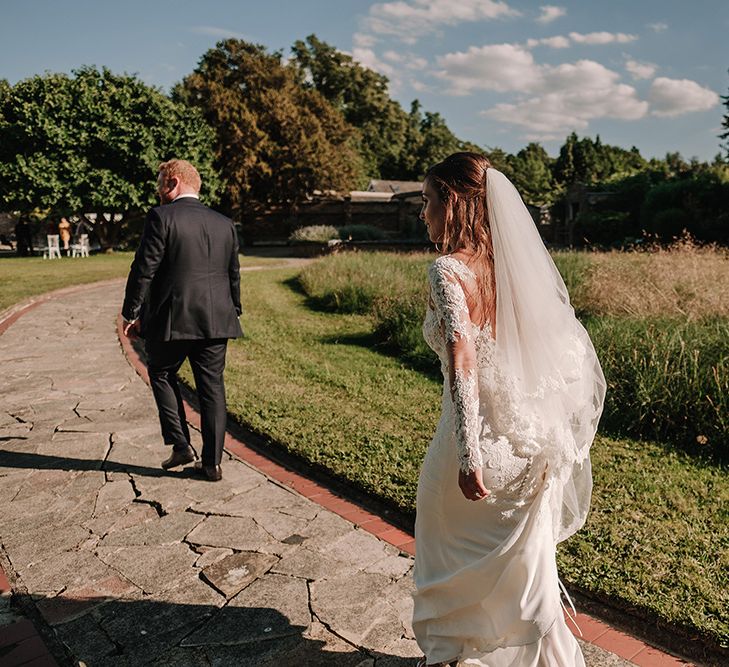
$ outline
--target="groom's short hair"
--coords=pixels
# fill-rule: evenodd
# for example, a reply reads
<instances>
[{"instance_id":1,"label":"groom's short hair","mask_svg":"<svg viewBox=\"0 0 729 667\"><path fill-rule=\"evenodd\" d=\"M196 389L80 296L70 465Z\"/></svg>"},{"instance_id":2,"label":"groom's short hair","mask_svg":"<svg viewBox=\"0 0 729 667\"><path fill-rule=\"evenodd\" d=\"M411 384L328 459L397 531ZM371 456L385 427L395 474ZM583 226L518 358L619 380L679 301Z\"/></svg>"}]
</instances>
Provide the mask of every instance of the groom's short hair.
<instances>
[{"instance_id":1,"label":"groom's short hair","mask_svg":"<svg viewBox=\"0 0 729 667\"><path fill-rule=\"evenodd\" d=\"M201 187L201 178L198 171L190 162L180 159L174 159L161 163L158 168L159 178L166 180L176 176L182 183L189 187L193 188L195 192L199 192Z\"/></svg>"}]
</instances>

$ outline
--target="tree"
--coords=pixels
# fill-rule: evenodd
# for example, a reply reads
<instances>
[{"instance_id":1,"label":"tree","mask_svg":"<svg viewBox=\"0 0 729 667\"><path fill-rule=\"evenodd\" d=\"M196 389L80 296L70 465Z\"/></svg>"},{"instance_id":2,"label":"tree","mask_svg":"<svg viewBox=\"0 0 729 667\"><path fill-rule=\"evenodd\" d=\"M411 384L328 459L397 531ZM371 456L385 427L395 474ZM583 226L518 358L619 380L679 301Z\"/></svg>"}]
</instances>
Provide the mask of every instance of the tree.
<instances>
[{"instance_id":1,"label":"tree","mask_svg":"<svg viewBox=\"0 0 729 667\"><path fill-rule=\"evenodd\" d=\"M401 171L401 159L408 131L408 116L399 104L389 97L387 77L359 64L349 55L320 40L313 34L304 41L297 41L292 48L294 59L301 71L302 84L319 92L342 113L347 122L359 130L359 148L368 174L373 177L390 178L403 178Z\"/></svg>"},{"instance_id":2,"label":"tree","mask_svg":"<svg viewBox=\"0 0 729 667\"><path fill-rule=\"evenodd\" d=\"M511 179L527 203L537 206L552 205L558 193L551 171L554 161L539 143L532 142L514 156L511 157L510 163Z\"/></svg>"},{"instance_id":3,"label":"tree","mask_svg":"<svg viewBox=\"0 0 729 667\"><path fill-rule=\"evenodd\" d=\"M70 77L64 74L48 74L27 79L0 93L0 199L6 209L27 213L39 209L52 217L74 215L86 220L94 229L103 248L110 251L117 241L119 229L126 217L156 203L155 176L159 162L174 157L188 159L196 165L203 179L203 195L215 201L220 182L212 165L212 132L198 113L172 101L158 90L148 86L134 76L114 74L107 69L84 67Z\"/></svg>"},{"instance_id":4,"label":"tree","mask_svg":"<svg viewBox=\"0 0 729 667\"><path fill-rule=\"evenodd\" d=\"M725 130L718 137L726 141L722 144L722 148L726 151L726 158L729 162L729 95L726 96L722 96L723 101L727 111L724 115L722 121L722 128Z\"/></svg>"},{"instance_id":5,"label":"tree","mask_svg":"<svg viewBox=\"0 0 729 667\"><path fill-rule=\"evenodd\" d=\"M645 168L647 164L636 147L626 150L622 148L601 143L599 134L594 141L588 137L581 139L573 132L566 140L554 165L553 172L554 179L562 186L568 186L577 182L588 184L607 181L628 176L637 173Z\"/></svg>"},{"instance_id":6,"label":"tree","mask_svg":"<svg viewBox=\"0 0 729 667\"><path fill-rule=\"evenodd\" d=\"M361 182L364 176L357 148L357 136L338 110L317 91L303 86L297 65L283 62L280 52L268 53L265 47L229 38L204 54L195 70L174 90L173 97L199 109L216 132L216 164L225 175L224 207L237 219L271 205L295 206L315 190L349 190Z\"/></svg>"}]
</instances>

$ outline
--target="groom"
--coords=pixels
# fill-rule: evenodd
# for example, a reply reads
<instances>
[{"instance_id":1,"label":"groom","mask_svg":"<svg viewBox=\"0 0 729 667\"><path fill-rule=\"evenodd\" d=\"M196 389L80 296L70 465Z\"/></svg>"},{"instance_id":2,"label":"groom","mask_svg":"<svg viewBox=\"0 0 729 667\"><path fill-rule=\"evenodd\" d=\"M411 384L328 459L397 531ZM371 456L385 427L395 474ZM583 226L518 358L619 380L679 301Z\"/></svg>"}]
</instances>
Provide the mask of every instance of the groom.
<instances>
[{"instance_id":1,"label":"groom","mask_svg":"<svg viewBox=\"0 0 729 667\"><path fill-rule=\"evenodd\" d=\"M124 334L131 338L137 335L144 337L149 377L159 414L164 443L172 446L172 455L161 463L164 470L195 461L176 373L185 360L189 359L195 380L201 413L202 448L201 463L195 466L196 473L211 482L222 479L221 462L226 426L226 410L223 374L228 339L240 336L241 330L238 318L241 313L237 235L232 221L199 202L201 179L195 167L187 161L174 159L160 164L156 187L162 205L150 210L127 282L122 314L124 320Z\"/></svg>"}]
</instances>

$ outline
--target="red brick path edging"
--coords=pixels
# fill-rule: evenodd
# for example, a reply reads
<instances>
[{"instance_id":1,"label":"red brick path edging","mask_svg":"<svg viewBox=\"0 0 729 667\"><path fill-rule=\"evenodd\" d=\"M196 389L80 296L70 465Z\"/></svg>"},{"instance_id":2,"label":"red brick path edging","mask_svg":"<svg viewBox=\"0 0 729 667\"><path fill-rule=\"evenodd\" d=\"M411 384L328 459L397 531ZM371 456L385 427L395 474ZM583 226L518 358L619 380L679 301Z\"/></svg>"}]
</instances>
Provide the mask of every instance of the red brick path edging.
<instances>
[{"instance_id":1,"label":"red brick path edging","mask_svg":"<svg viewBox=\"0 0 729 667\"><path fill-rule=\"evenodd\" d=\"M51 654L31 621L25 619L0 627L0 667L18 667L22 665L26 667L58 667L57 663ZM10 596L13 591L0 563L0 597Z\"/></svg>"},{"instance_id":2,"label":"red brick path edging","mask_svg":"<svg viewBox=\"0 0 729 667\"><path fill-rule=\"evenodd\" d=\"M415 555L415 541L413 536L357 504L333 492L325 486L304 476L297 472L266 457L229 433L225 435L225 449L241 460L253 466L278 483L289 487L328 510L351 522L382 540L411 555ZM586 613L578 613L576 619L582 635L574 627L573 623L568 620L568 625L576 636L610 652L641 667L682 667L690 664L647 644L641 640L620 631ZM118 320L118 333L120 342L129 362L148 385L149 379L146 367L130 340L123 334L123 322L120 314ZM188 422L200 430L200 414L185 400L185 406Z\"/></svg>"}]
</instances>

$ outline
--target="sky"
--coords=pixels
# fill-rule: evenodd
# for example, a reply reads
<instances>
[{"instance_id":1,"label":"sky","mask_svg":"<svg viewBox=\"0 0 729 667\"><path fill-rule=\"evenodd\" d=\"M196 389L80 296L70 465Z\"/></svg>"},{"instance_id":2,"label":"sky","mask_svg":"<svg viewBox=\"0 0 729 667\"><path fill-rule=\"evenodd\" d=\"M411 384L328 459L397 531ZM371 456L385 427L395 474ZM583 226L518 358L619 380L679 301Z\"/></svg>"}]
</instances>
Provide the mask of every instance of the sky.
<instances>
[{"instance_id":1,"label":"sky","mask_svg":"<svg viewBox=\"0 0 729 667\"><path fill-rule=\"evenodd\" d=\"M289 54L292 43L312 33L390 79L390 94L407 109L416 97L426 110L440 112L456 135L486 148L499 147L514 153L531 141L539 141L554 156L570 131L627 148L637 146L645 157L663 157L667 152L678 151L685 157L711 160L720 149L719 133L725 108L721 99L729 90L729 0L586 0L548 4L518 0L399 0L379 2L364 0L123 0L0 0L0 76L11 83L46 71L68 72L83 65L106 66L114 71L132 73L165 91L193 70L204 52L221 39L234 36Z\"/></svg>"}]
</instances>

